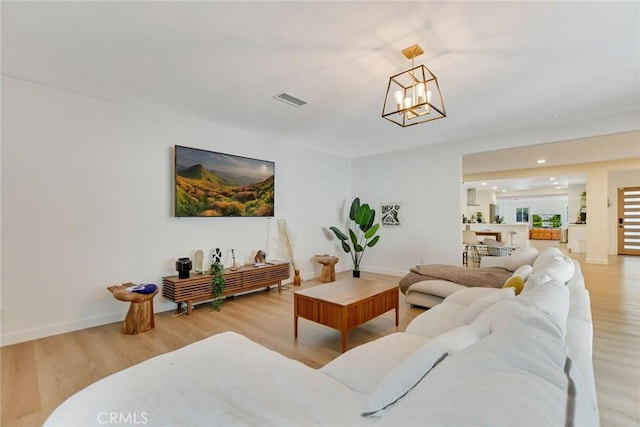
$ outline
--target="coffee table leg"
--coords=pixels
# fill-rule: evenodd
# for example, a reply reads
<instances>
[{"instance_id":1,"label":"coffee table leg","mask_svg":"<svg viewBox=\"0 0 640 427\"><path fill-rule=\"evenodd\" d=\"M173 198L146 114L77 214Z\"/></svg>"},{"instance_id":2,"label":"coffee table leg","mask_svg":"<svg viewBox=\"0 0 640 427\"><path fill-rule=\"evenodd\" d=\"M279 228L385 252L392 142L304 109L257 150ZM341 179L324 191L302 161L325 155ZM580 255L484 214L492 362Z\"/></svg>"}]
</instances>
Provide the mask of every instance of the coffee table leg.
<instances>
[{"instance_id":1,"label":"coffee table leg","mask_svg":"<svg viewBox=\"0 0 640 427\"><path fill-rule=\"evenodd\" d=\"M346 306L342 308L341 329L341 335L342 353L346 352L347 347L347 343L348 323L348 310Z\"/></svg>"}]
</instances>

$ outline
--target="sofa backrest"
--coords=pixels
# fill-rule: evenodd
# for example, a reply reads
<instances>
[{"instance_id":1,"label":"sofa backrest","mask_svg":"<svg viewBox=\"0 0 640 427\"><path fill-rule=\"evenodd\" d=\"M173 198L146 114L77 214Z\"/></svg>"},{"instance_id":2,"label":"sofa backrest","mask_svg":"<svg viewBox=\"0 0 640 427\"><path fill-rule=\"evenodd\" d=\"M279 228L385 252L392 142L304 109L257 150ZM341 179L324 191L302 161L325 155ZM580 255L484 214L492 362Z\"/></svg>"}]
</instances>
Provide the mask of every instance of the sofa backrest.
<instances>
[{"instance_id":1,"label":"sofa backrest","mask_svg":"<svg viewBox=\"0 0 640 427\"><path fill-rule=\"evenodd\" d=\"M573 260L562 252L559 248L553 247L548 247L541 253L536 258L532 265L533 270L532 274L546 274L553 278L565 283L569 282L573 278L575 271L575 265Z\"/></svg>"},{"instance_id":2,"label":"sofa backrest","mask_svg":"<svg viewBox=\"0 0 640 427\"><path fill-rule=\"evenodd\" d=\"M513 272L519 267L523 265L532 265L539 254L539 251L533 247L526 246L515 249L509 256L485 256L481 258L480 267L501 267Z\"/></svg>"}]
</instances>

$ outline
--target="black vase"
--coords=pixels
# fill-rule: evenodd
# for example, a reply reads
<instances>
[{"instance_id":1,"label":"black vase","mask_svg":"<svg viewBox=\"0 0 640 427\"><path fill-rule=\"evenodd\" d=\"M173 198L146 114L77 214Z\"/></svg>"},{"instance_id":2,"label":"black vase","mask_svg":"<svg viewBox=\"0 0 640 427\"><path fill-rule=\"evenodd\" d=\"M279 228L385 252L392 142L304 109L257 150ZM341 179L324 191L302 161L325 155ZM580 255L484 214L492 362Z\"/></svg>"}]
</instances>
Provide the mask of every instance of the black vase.
<instances>
[{"instance_id":1,"label":"black vase","mask_svg":"<svg viewBox=\"0 0 640 427\"><path fill-rule=\"evenodd\" d=\"M353 270L352 273L353 273L353 277L356 278L360 278L360 271L358 270Z\"/></svg>"}]
</instances>

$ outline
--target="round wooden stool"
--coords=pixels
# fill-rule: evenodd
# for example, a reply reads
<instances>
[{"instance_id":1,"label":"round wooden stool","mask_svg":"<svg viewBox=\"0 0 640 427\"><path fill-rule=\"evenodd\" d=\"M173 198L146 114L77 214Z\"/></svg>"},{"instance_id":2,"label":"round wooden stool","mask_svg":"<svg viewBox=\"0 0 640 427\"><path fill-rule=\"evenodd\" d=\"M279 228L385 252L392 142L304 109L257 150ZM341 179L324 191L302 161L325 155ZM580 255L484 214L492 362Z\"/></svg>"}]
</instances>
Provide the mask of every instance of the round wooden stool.
<instances>
[{"instance_id":1,"label":"round wooden stool","mask_svg":"<svg viewBox=\"0 0 640 427\"><path fill-rule=\"evenodd\" d=\"M339 258L334 256L326 255L316 255L315 260L319 263L323 265L319 281L323 283L327 283L335 281L335 264L339 263Z\"/></svg>"},{"instance_id":2,"label":"round wooden stool","mask_svg":"<svg viewBox=\"0 0 640 427\"><path fill-rule=\"evenodd\" d=\"M117 300L123 301L127 301L131 303L127 314L122 324L120 333L125 334L136 334L144 332L154 328L155 324L154 320L153 299L159 290L158 286L154 292L148 294L144 294L130 291L126 289L136 285L132 283L126 283L121 285L114 285L107 288Z\"/></svg>"}]
</instances>

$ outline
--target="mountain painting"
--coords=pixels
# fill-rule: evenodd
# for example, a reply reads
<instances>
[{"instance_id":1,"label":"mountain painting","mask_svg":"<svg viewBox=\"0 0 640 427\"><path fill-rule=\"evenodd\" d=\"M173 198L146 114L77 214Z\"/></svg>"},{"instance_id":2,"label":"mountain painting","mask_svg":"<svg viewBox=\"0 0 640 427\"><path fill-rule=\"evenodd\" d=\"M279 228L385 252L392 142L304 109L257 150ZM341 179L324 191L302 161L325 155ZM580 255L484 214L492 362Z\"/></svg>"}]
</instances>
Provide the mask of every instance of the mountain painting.
<instances>
[{"instance_id":1,"label":"mountain painting","mask_svg":"<svg viewBox=\"0 0 640 427\"><path fill-rule=\"evenodd\" d=\"M175 145L175 217L274 217L274 180L275 166L274 162L261 160Z\"/></svg>"}]
</instances>

